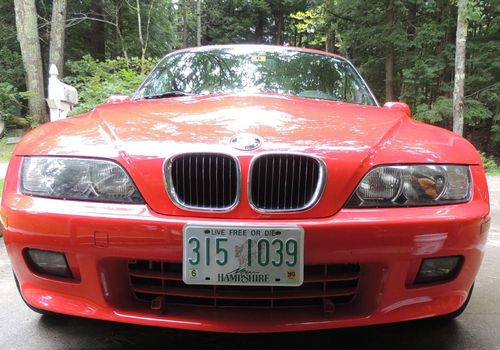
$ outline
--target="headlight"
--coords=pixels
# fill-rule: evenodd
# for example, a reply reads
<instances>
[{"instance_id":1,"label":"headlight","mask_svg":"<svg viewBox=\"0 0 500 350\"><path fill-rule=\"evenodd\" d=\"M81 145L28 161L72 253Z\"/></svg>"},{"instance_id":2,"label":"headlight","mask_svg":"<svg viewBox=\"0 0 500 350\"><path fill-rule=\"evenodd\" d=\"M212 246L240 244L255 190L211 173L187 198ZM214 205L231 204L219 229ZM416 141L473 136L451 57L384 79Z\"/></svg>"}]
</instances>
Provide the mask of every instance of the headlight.
<instances>
[{"instance_id":1,"label":"headlight","mask_svg":"<svg viewBox=\"0 0 500 350\"><path fill-rule=\"evenodd\" d=\"M366 174L346 204L347 208L364 207L385 207L408 206L437 205L464 202L469 201L471 194L471 180L468 166L458 165L400 165L395 166L380 166L372 169Z\"/></svg>"},{"instance_id":2,"label":"headlight","mask_svg":"<svg viewBox=\"0 0 500 350\"><path fill-rule=\"evenodd\" d=\"M47 157L24 157L21 174L21 192L28 195L48 197L61 199L82 200L105 202L136 203L143 203L142 197L124 169L113 161L81 158Z\"/></svg>"}]
</instances>

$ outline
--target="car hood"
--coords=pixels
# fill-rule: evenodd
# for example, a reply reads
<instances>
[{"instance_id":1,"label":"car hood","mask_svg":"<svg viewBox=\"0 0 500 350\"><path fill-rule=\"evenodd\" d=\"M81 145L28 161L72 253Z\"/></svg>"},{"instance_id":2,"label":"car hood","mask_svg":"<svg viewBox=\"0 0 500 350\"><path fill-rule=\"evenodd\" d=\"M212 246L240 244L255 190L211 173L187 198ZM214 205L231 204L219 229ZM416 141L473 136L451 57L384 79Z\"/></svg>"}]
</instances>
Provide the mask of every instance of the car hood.
<instances>
[{"instance_id":1,"label":"car hood","mask_svg":"<svg viewBox=\"0 0 500 350\"><path fill-rule=\"evenodd\" d=\"M335 204L328 207L310 209L314 216L327 216L338 210L369 167L382 163L478 163L477 152L463 139L446 131L413 121L401 112L373 106L356 105L339 102L267 95L226 95L221 96L186 97L154 100L128 101L114 104L110 103L98 107L86 115L70 118L42 126L26 136L16 149L17 155L60 155L113 158L122 163L134 180L148 203L153 209L161 213L182 215L181 209L155 201L158 191L165 192L163 181L163 162L170 156L184 152L220 152L233 154L240 159L244 182L249 161L255 154L263 152L294 152L314 155L326 161L329 178L335 178L336 187L327 186L324 196L336 196ZM235 150L228 141L234 136L243 133L257 134L262 140L262 147L251 152ZM248 213L241 213L242 217L248 217Z\"/></svg>"},{"instance_id":2,"label":"car hood","mask_svg":"<svg viewBox=\"0 0 500 350\"><path fill-rule=\"evenodd\" d=\"M45 142L30 145L30 152L53 154L85 154L93 156L92 149L97 146L102 153L106 145L111 147L106 154L115 150L123 151L132 156L165 156L174 146L178 149L216 148L231 152L228 148L230 137L242 133L253 133L263 138L263 150L284 150L320 153L345 150L363 154L380 142L390 129L401 123L403 117L401 113L368 106L354 105L345 103L297 98L272 96L233 96L191 97L135 101L100 106L86 116L71 118L51 124Z\"/></svg>"}]
</instances>

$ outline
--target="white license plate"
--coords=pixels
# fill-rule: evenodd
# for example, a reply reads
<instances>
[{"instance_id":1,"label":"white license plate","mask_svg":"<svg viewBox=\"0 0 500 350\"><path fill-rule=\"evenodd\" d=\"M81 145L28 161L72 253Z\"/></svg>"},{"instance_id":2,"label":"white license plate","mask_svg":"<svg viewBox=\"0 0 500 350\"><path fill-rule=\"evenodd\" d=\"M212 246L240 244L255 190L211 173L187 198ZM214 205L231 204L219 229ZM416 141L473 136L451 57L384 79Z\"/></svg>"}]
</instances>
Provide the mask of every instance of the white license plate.
<instances>
[{"instance_id":1,"label":"white license plate","mask_svg":"<svg viewBox=\"0 0 500 350\"><path fill-rule=\"evenodd\" d=\"M300 286L303 282L303 249L304 233L302 228L297 226L237 226L186 224L183 231L183 281L187 284L212 285L281 286Z\"/></svg>"}]
</instances>

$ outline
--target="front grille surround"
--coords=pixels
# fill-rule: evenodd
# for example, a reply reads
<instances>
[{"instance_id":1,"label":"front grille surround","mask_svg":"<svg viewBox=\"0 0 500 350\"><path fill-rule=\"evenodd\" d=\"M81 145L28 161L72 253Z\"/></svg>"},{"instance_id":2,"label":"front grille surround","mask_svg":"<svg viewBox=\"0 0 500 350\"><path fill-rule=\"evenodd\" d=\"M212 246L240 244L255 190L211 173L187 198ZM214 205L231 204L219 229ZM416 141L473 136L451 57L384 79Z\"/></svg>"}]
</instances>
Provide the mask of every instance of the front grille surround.
<instances>
[{"instance_id":1,"label":"front grille surround","mask_svg":"<svg viewBox=\"0 0 500 350\"><path fill-rule=\"evenodd\" d=\"M190 152L178 154L166 159L163 167L165 186L168 194L173 203L178 207L185 210L200 212L228 212L234 209L239 204L241 195L241 168L239 159L229 154L216 152ZM214 205L216 206L195 205L189 204L182 200L175 188L172 172L173 164L176 159L183 157L188 157L191 156L199 156L216 157L230 159L235 168L235 175L233 180L235 184L235 191L234 198L230 204L221 206Z\"/></svg>"},{"instance_id":2,"label":"front grille surround","mask_svg":"<svg viewBox=\"0 0 500 350\"><path fill-rule=\"evenodd\" d=\"M320 158L308 154L289 152L267 152L258 155L253 158L250 164L247 183L249 203L252 209L260 213L286 213L301 212L309 210L317 204L323 194L326 183L327 173L327 168L325 162ZM316 185L309 199L303 205L286 208L264 208L258 205L253 198L252 185L253 174L256 162L263 157L270 157L268 156L285 157L295 157L316 161L318 174Z\"/></svg>"}]
</instances>

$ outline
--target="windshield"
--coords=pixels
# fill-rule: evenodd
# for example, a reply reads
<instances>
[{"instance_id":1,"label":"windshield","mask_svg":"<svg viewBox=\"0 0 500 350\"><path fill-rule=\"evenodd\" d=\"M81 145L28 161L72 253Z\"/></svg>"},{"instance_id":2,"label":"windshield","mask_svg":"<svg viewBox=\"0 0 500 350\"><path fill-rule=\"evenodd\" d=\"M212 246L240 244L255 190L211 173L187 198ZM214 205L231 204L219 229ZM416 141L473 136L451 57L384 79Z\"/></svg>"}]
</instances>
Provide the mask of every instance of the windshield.
<instances>
[{"instance_id":1,"label":"windshield","mask_svg":"<svg viewBox=\"0 0 500 350\"><path fill-rule=\"evenodd\" d=\"M232 47L212 49L204 51L185 51L167 55L148 76L137 92L135 98L151 98L232 93L265 93L290 95L308 98L333 100L368 105L377 105L361 78L347 61L328 55L292 50L264 50Z\"/></svg>"}]
</instances>

